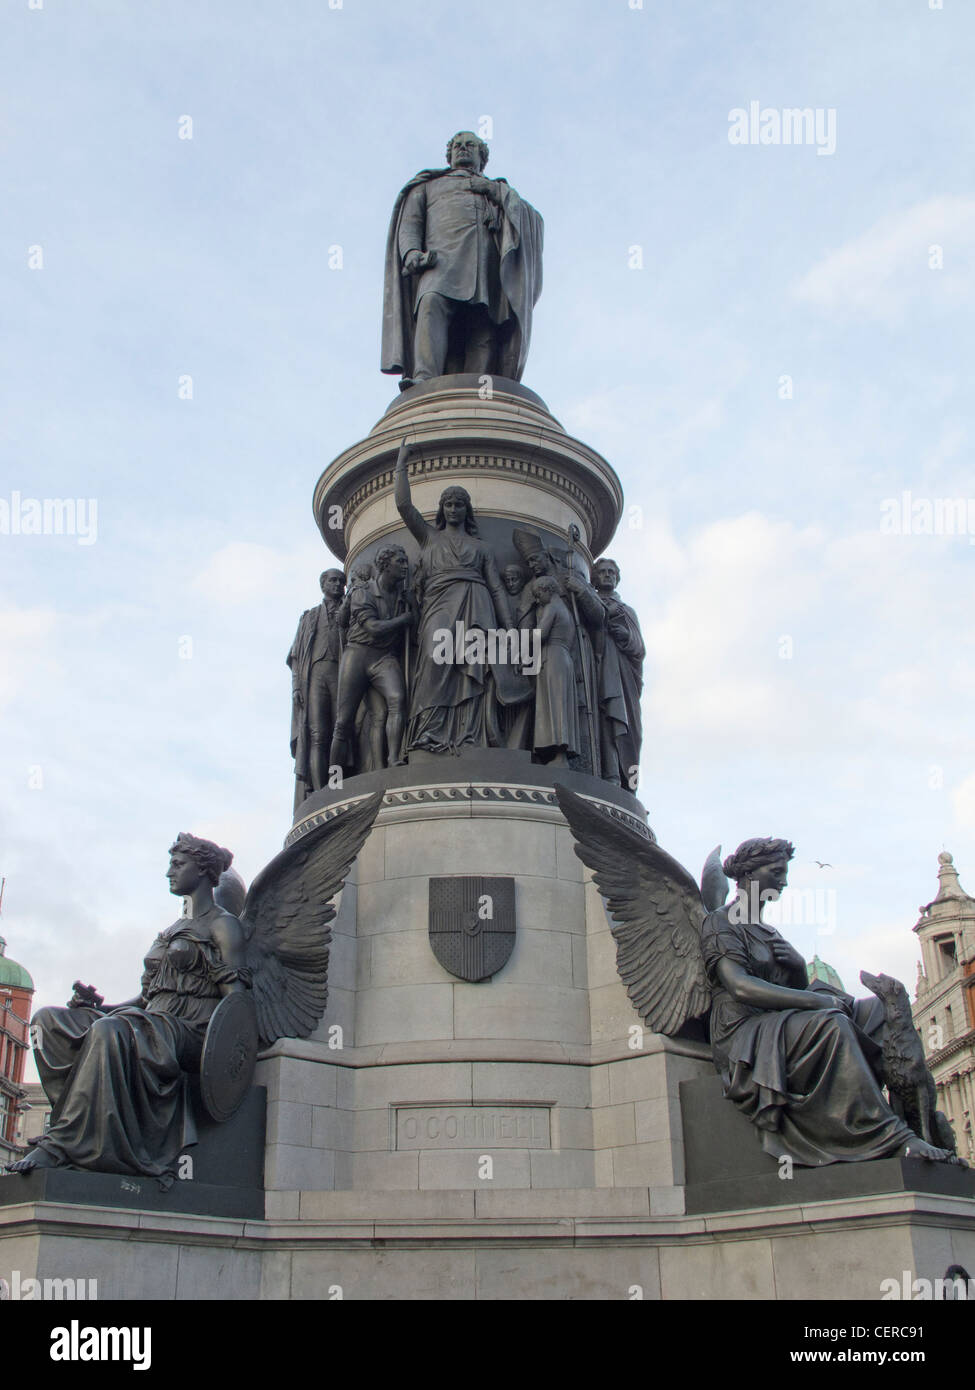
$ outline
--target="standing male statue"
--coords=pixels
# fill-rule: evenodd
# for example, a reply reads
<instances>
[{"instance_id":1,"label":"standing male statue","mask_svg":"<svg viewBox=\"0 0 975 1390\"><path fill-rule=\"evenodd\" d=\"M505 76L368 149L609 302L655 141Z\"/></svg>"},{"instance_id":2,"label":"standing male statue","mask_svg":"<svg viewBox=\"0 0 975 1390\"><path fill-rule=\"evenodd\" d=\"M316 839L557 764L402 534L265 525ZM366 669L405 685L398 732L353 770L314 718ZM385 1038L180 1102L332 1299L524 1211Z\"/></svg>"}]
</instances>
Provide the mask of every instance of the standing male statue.
<instances>
[{"instance_id":1,"label":"standing male statue","mask_svg":"<svg viewBox=\"0 0 975 1390\"><path fill-rule=\"evenodd\" d=\"M406 587L409 575L408 557L402 546L390 544L380 549L374 560L375 577L356 587L352 592L347 639L339 673L337 711L330 756L331 763L347 770L355 766L354 738L356 713L364 696L374 687L382 695L386 706L386 762L389 767L403 764L402 748L407 692L399 654L403 650L405 630L414 624L417 615Z\"/></svg>"},{"instance_id":2,"label":"standing male statue","mask_svg":"<svg viewBox=\"0 0 975 1390\"><path fill-rule=\"evenodd\" d=\"M319 576L323 598L321 604L302 615L287 661L292 673L292 705L291 750L295 760L296 806L310 794L326 786L328 778L328 757L336 714L339 664L343 645L341 615L345 578L342 569L331 569Z\"/></svg>"},{"instance_id":3,"label":"standing male statue","mask_svg":"<svg viewBox=\"0 0 975 1390\"><path fill-rule=\"evenodd\" d=\"M599 655L599 696L602 775L607 780L635 792L642 738L641 701L645 647L638 619L634 610L619 599L617 588L620 581L620 570L615 561L607 556L596 561L592 570L592 581L599 599L605 610L605 629Z\"/></svg>"},{"instance_id":4,"label":"standing male statue","mask_svg":"<svg viewBox=\"0 0 975 1390\"><path fill-rule=\"evenodd\" d=\"M421 171L401 191L393 209L386 250L381 371L401 375L400 389L449 373L493 374L520 381L529 348L532 311L541 291L543 218L503 180L482 177L489 153L486 143L467 130L454 135L447 147L448 168Z\"/></svg>"}]
</instances>

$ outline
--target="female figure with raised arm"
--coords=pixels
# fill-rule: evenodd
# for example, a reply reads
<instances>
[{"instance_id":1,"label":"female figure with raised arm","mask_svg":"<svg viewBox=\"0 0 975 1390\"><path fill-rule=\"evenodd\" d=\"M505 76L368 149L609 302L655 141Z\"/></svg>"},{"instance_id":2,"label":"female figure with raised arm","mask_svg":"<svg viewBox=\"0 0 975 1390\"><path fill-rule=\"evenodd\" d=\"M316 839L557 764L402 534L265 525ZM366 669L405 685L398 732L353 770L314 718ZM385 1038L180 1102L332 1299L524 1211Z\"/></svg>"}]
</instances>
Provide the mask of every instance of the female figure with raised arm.
<instances>
[{"instance_id":1,"label":"female figure with raised arm","mask_svg":"<svg viewBox=\"0 0 975 1390\"><path fill-rule=\"evenodd\" d=\"M433 652L442 646L435 634L448 632L452 642L459 629L466 633L512 627L509 600L493 554L479 536L470 497L464 488L452 485L442 492L434 525L429 525L412 502L407 466L411 450L405 439L398 454L394 477L395 501L402 519L421 549L414 582L420 607L416 665L405 748L445 753L466 745L487 746L490 726L485 702L487 667L485 660L467 660L463 648L454 651L454 661L436 660Z\"/></svg>"}]
</instances>

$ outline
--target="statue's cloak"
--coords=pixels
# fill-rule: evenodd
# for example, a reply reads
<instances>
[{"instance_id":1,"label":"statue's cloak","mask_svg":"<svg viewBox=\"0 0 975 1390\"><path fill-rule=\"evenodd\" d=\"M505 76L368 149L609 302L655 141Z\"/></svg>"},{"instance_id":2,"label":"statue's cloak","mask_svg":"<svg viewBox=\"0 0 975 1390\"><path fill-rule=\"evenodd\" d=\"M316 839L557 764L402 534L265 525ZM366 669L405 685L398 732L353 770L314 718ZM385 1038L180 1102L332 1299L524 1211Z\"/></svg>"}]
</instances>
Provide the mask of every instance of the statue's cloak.
<instances>
[{"instance_id":1,"label":"statue's cloak","mask_svg":"<svg viewBox=\"0 0 975 1390\"><path fill-rule=\"evenodd\" d=\"M639 762L642 739L641 699L643 683L642 672L646 651L636 613L631 607L621 602L615 590L608 600L599 595L607 614L599 663L599 703L603 718L607 721L620 763L619 775L623 786L629 785L629 779ZM603 775L615 773L615 769L603 768Z\"/></svg>"},{"instance_id":2,"label":"statue's cloak","mask_svg":"<svg viewBox=\"0 0 975 1390\"><path fill-rule=\"evenodd\" d=\"M499 252L501 288L511 308L513 329L503 343L497 370L499 375L517 381L521 379L530 343L532 310L540 295L542 286L543 221L538 212L501 179L496 180L503 198L499 210L501 223ZM420 184L450 173L450 168L421 170L400 192L394 205L387 238L385 265L381 371L411 377L413 373L414 277L403 276L398 246L400 222L407 195Z\"/></svg>"}]
</instances>

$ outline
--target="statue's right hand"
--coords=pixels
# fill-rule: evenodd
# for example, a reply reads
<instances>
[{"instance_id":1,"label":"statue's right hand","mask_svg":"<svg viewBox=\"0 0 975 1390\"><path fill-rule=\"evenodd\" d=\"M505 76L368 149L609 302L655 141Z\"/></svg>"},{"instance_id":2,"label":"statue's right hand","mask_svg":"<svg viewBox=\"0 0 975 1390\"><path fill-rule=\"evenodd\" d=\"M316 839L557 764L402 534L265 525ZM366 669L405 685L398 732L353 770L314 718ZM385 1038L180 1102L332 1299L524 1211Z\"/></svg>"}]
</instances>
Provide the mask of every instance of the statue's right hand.
<instances>
[{"instance_id":1,"label":"statue's right hand","mask_svg":"<svg viewBox=\"0 0 975 1390\"><path fill-rule=\"evenodd\" d=\"M293 702L298 709L303 709L304 705L304 700L302 692L298 689L293 690Z\"/></svg>"},{"instance_id":2,"label":"statue's right hand","mask_svg":"<svg viewBox=\"0 0 975 1390\"><path fill-rule=\"evenodd\" d=\"M66 1006L70 1008L101 1008L104 1003L104 998L92 986L84 984L80 981L74 981L73 986L73 994Z\"/></svg>"},{"instance_id":3,"label":"statue's right hand","mask_svg":"<svg viewBox=\"0 0 975 1390\"><path fill-rule=\"evenodd\" d=\"M407 253L403 263L404 272L407 274L412 274L419 270L424 260L423 252L414 249Z\"/></svg>"},{"instance_id":4,"label":"statue's right hand","mask_svg":"<svg viewBox=\"0 0 975 1390\"><path fill-rule=\"evenodd\" d=\"M409 442L408 437L404 437L399 448L395 467L398 469L405 468L407 464L415 446Z\"/></svg>"}]
</instances>

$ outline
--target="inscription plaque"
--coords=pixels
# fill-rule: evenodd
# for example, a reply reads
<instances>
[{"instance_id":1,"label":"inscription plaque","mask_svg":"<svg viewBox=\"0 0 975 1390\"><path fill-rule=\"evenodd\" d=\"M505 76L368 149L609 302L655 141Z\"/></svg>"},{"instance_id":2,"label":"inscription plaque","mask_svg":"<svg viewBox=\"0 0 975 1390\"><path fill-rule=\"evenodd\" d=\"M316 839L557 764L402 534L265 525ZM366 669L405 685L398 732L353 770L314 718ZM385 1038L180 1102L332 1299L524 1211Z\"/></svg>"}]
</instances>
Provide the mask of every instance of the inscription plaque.
<instances>
[{"instance_id":1,"label":"inscription plaque","mask_svg":"<svg viewBox=\"0 0 975 1390\"><path fill-rule=\"evenodd\" d=\"M394 1129L394 1147L398 1150L490 1148L551 1149L551 1112L548 1106L445 1105L441 1106L399 1106L395 1108Z\"/></svg>"}]
</instances>

